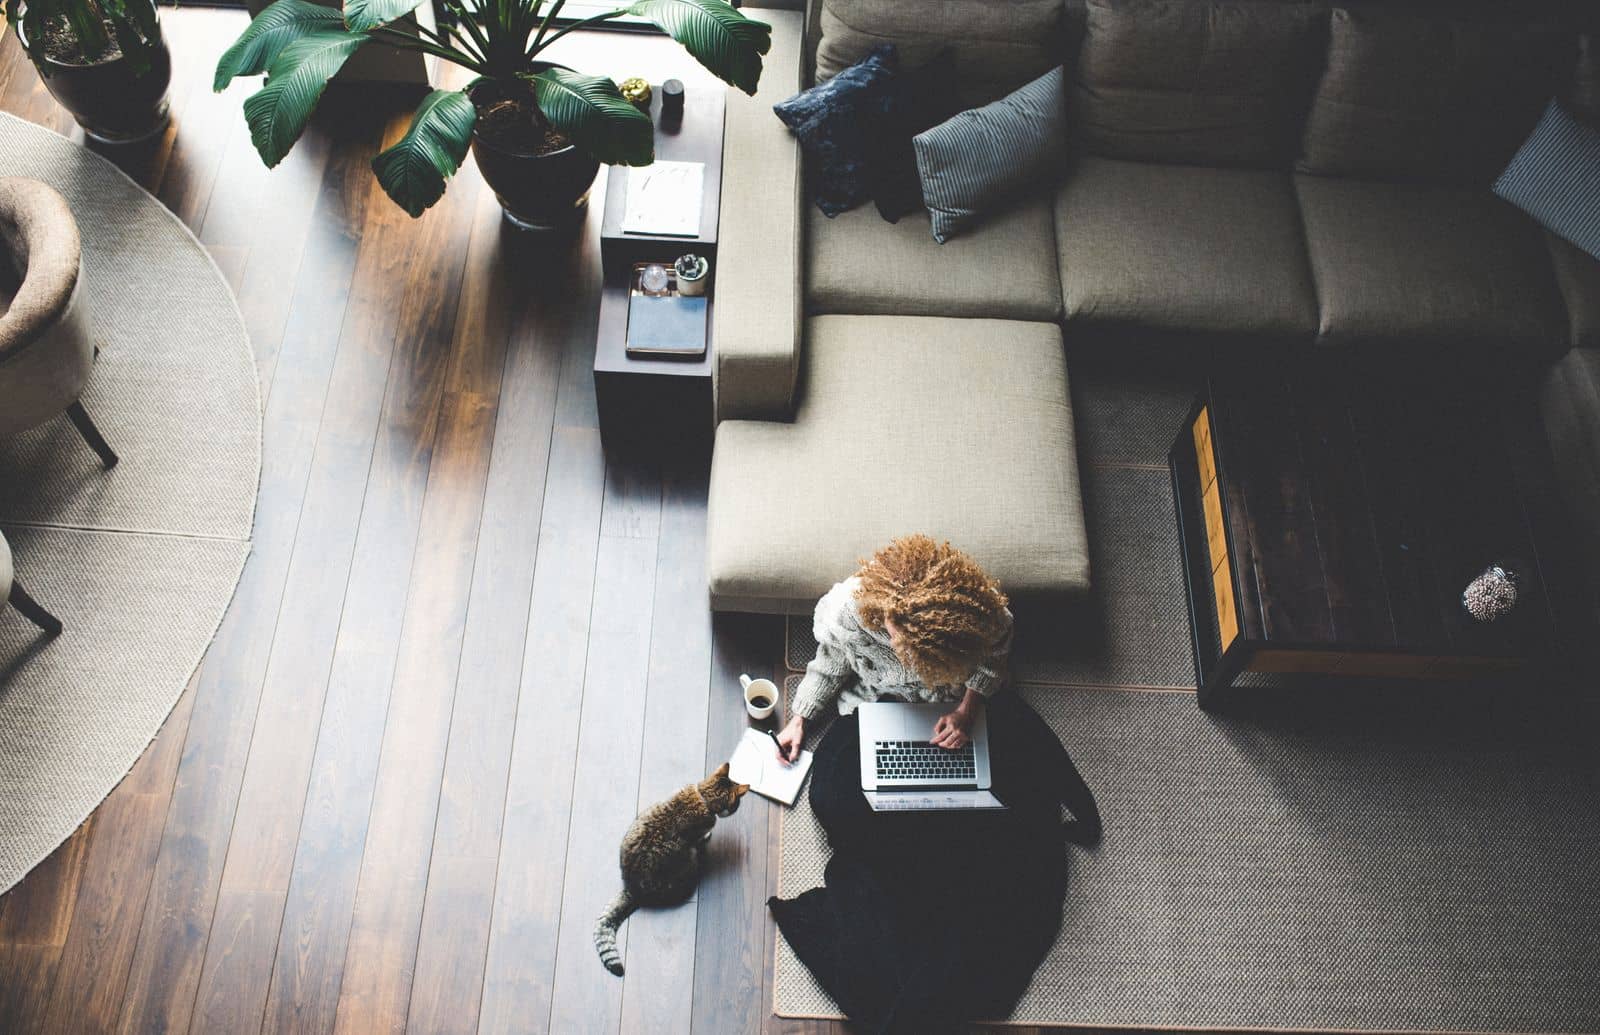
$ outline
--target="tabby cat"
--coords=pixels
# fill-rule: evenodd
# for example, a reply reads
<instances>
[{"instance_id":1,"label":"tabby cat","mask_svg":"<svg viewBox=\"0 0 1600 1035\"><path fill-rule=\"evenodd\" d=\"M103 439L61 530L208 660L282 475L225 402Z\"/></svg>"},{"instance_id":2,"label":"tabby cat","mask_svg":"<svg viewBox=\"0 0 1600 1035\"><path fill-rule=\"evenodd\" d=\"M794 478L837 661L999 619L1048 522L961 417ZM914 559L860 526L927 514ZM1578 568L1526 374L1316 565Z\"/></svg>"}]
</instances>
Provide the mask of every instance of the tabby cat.
<instances>
[{"instance_id":1,"label":"tabby cat","mask_svg":"<svg viewBox=\"0 0 1600 1035\"><path fill-rule=\"evenodd\" d=\"M687 786L639 815L628 829L621 842L620 859L623 888L597 921L593 937L603 965L615 975L625 972L617 946L618 927L638 907L675 905L689 899L697 885L708 840L716 820L733 814L750 785L731 782L726 762L704 781Z\"/></svg>"}]
</instances>

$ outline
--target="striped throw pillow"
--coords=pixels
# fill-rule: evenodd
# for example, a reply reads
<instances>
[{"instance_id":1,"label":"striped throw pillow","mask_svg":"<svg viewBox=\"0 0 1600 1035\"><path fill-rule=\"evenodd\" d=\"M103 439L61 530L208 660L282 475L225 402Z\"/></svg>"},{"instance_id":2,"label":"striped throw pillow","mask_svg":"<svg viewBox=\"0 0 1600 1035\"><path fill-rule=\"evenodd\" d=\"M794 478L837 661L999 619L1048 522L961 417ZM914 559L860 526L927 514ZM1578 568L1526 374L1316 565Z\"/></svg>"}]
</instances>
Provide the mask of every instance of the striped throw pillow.
<instances>
[{"instance_id":1,"label":"striped throw pillow","mask_svg":"<svg viewBox=\"0 0 1600 1035\"><path fill-rule=\"evenodd\" d=\"M913 138L924 201L931 215L933 235L941 244L978 222L982 216L1043 181L1056 182L1066 163L1067 118L1064 71L1060 66L1009 95L983 107L963 112Z\"/></svg>"},{"instance_id":2,"label":"striped throw pillow","mask_svg":"<svg viewBox=\"0 0 1600 1035\"><path fill-rule=\"evenodd\" d=\"M1551 231L1600 260L1600 132L1577 121L1556 102L1552 101L1540 121L1493 186L1494 193L1516 206Z\"/></svg>"}]
</instances>

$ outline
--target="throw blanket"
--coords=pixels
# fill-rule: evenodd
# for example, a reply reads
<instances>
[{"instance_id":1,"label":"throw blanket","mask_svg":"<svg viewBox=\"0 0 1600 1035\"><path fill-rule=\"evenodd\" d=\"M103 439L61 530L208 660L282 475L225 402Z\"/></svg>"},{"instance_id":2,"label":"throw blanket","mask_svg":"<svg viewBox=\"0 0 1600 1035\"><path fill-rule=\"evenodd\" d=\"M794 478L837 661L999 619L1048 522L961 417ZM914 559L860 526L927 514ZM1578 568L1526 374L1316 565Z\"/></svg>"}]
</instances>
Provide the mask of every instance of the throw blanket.
<instances>
[{"instance_id":1,"label":"throw blanket","mask_svg":"<svg viewBox=\"0 0 1600 1035\"><path fill-rule=\"evenodd\" d=\"M1007 1017L1057 936L1067 876L1067 840L1086 845L1099 841L1100 820L1094 799L1062 745L1041 718L1015 693L1001 693L987 704L994 794L1010 807L1002 813L873 813L860 792L857 715L841 716L818 747L811 777L810 802L833 848L823 886L788 900L770 898L768 906L791 947L852 1021L868 1032L917 1033L963 1030L972 1019ZM1061 805L1074 817L1063 824Z\"/></svg>"}]
</instances>

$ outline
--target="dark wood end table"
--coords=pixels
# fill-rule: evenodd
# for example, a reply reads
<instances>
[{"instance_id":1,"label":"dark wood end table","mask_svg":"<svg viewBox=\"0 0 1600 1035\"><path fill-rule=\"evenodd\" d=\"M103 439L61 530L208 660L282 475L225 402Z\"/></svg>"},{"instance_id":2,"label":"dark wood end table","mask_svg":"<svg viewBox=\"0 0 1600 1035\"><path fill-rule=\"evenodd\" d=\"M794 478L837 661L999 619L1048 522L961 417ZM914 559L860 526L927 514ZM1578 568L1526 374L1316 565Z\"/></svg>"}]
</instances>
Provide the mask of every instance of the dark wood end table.
<instances>
[{"instance_id":1,"label":"dark wood end table","mask_svg":"<svg viewBox=\"0 0 1600 1035\"><path fill-rule=\"evenodd\" d=\"M1502 384L1469 388L1431 384L1424 377L1402 384L1321 363L1232 369L1212 375L1204 397L1189 414L1170 453L1202 707L1223 703L1242 673L1368 676L1407 679L1469 678L1526 669L1559 655L1563 601L1572 599L1561 565L1564 522L1544 441L1529 393ZM1519 579L1516 610L1492 624L1478 623L1465 613L1461 596L1468 582L1490 565L1507 566Z\"/></svg>"},{"instance_id":2,"label":"dark wood end table","mask_svg":"<svg viewBox=\"0 0 1600 1035\"><path fill-rule=\"evenodd\" d=\"M621 228L628 171L614 168L609 172L601 232L603 279L593 370L601 428L606 440L633 448L661 446L676 450L691 446L708 450L713 430L712 373L715 346L711 331L714 313L725 105L724 87L686 76L687 87L682 119L675 123L661 118L661 85L655 82L650 114L656 125L656 156L658 160L703 162L705 166L700 230L694 238L625 234ZM628 356L626 344L630 285L635 262L658 262L668 266L685 252L706 256L711 265L707 302L706 349L702 356L686 358Z\"/></svg>"}]
</instances>

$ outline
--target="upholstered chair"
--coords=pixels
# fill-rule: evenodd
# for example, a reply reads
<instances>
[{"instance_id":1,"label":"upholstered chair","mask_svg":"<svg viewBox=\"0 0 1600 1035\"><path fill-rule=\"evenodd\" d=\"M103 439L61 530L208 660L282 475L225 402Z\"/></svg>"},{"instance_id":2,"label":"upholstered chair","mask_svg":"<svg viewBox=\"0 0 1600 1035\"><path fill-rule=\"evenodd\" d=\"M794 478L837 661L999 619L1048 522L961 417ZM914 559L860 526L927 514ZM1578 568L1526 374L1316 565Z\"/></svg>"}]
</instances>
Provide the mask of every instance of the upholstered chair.
<instances>
[{"instance_id":1,"label":"upholstered chair","mask_svg":"<svg viewBox=\"0 0 1600 1035\"><path fill-rule=\"evenodd\" d=\"M12 554L4 537L0 534L0 591L15 609L50 635L58 635L62 630L62 623L33 600L15 579Z\"/></svg>"},{"instance_id":2,"label":"upholstered chair","mask_svg":"<svg viewBox=\"0 0 1600 1035\"><path fill-rule=\"evenodd\" d=\"M108 470L118 459L93 424L79 399L97 356L80 291L80 237L72 212L60 194L39 180L0 177L0 436L19 433L65 413Z\"/></svg>"}]
</instances>

